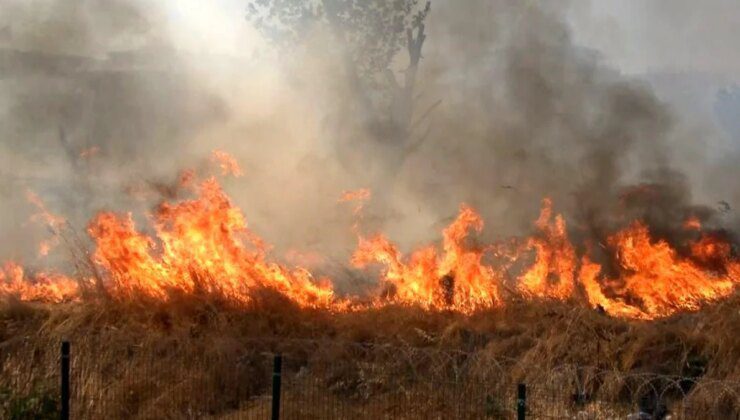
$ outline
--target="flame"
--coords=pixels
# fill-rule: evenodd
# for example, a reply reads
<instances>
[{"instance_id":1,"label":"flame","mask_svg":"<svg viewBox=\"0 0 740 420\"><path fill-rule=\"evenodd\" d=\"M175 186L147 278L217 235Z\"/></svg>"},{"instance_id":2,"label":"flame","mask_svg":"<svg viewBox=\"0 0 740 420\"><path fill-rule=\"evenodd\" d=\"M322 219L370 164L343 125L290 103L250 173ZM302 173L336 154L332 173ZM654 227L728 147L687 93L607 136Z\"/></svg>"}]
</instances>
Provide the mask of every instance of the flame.
<instances>
[{"instance_id":1,"label":"flame","mask_svg":"<svg viewBox=\"0 0 740 420\"><path fill-rule=\"evenodd\" d=\"M57 230L66 224L66 219L58 215L51 213L46 207L45 203L32 191L27 191L26 194L27 200L37 208L37 212L31 216L31 221L43 223L52 229Z\"/></svg>"},{"instance_id":2,"label":"flame","mask_svg":"<svg viewBox=\"0 0 740 420\"><path fill-rule=\"evenodd\" d=\"M124 297L136 294L167 300L176 292L189 294L196 293L217 294L237 303L249 303L257 290L264 288L276 290L302 306L329 306L334 300L332 287L325 282L316 282L305 268L290 269L266 260L268 247L261 239L248 230L244 216L239 209L233 206L215 178L209 178L196 185L196 198L175 203L164 202L152 217L156 239L136 230L131 214L100 213L89 225L88 232L95 242L94 261L103 268L113 294Z\"/></svg>"},{"instance_id":3,"label":"flame","mask_svg":"<svg viewBox=\"0 0 740 420\"><path fill-rule=\"evenodd\" d=\"M351 190L343 191L340 197L339 202L362 201L368 201L371 197L371 191L368 189L361 189L357 190Z\"/></svg>"},{"instance_id":4,"label":"flame","mask_svg":"<svg viewBox=\"0 0 740 420\"><path fill-rule=\"evenodd\" d=\"M211 157L212 162L216 164L221 168L221 172L223 176L231 175L235 177L240 177L244 175L242 170L235 158L226 152L219 150L213 150Z\"/></svg>"},{"instance_id":5,"label":"flame","mask_svg":"<svg viewBox=\"0 0 740 420\"><path fill-rule=\"evenodd\" d=\"M353 212L356 216L360 215L367 201L369 201L371 197L371 191L368 189L359 189L357 190L353 190L343 191L338 201L341 203L348 202L356 202Z\"/></svg>"},{"instance_id":6,"label":"flame","mask_svg":"<svg viewBox=\"0 0 740 420\"><path fill-rule=\"evenodd\" d=\"M619 279L602 280L603 284L610 285L615 298L609 300L595 282L597 268L588 260L584 261L585 270L581 269L581 281L585 283L589 301L593 304L599 304L608 314L645 319L651 319L668 316L680 311L697 310L705 303L715 301L732 293L738 281L737 277L708 271L686 257L681 257L675 249L664 240L652 240L647 225L638 221L610 237L608 243L616 252L617 262L622 273ZM721 250L723 259L729 257L729 244L700 242L695 244L696 252L715 254ZM731 263L729 268L734 275L736 263Z\"/></svg>"},{"instance_id":7,"label":"flame","mask_svg":"<svg viewBox=\"0 0 740 420\"><path fill-rule=\"evenodd\" d=\"M215 177L200 179L194 171L183 171L175 185L164 185L163 201L147 219L149 225L139 230L134 213L101 212L89 223L87 231L94 245L91 255L93 267L108 295L117 299L147 298L168 301L179 295L215 296L237 305L249 305L263 289L275 290L300 306L340 311L391 304L417 306L430 310L466 312L502 307L512 297L565 301L597 308L610 316L647 320L666 317L684 311L693 311L732 294L740 283L740 263L728 238L719 232L706 232L697 218L688 218L683 227L695 231L688 242L677 244L653 236L647 223L637 220L607 235L598 254L587 245L579 249L571 242L564 217L554 212L552 200L545 198L532 236L480 245L470 234L481 232L485 223L477 212L463 203L455 220L443 230L439 244L427 244L405 254L383 233L365 237L355 223L359 243L350 260L354 267L363 269L376 264L380 266L379 291L369 300L340 299L328 279L317 279L303 266L321 266L323 256L290 251L285 257L297 266L287 266L270 260L270 246L248 228L245 217L224 192ZM51 302L81 300L78 283L66 276L45 271L28 277L21 265L11 262L0 268L0 295ZM39 197L29 191L28 198L39 210L31 219L45 223L57 236L67 221L48 211ZM354 212L357 217L371 196L370 190L344 191L339 202L357 202ZM212 158L219 162L223 174L242 174L233 157L215 150ZM47 252L52 243L45 240L40 246ZM510 277L511 267L526 267ZM514 288L503 288L506 281L516 282Z\"/></svg>"},{"instance_id":8,"label":"flame","mask_svg":"<svg viewBox=\"0 0 740 420\"><path fill-rule=\"evenodd\" d=\"M352 262L357 268L362 268L372 263L379 263L384 266L383 280L388 287L385 300L405 304L413 304L432 309L449 309L466 312L499 305L501 301L499 290L500 277L491 267L482 264L483 251L469 246L465 242L470 230L479 231L483 229L483 222L479 215L470 207L462 205L458 216L454 222L443 231L443 253L438 256L438 250L432 246L426 246L412 253L407 260L403 257L396 246L383 235L377 235L368 239L360 237L359 244L352 258Z\"/></svg>"},{"instance_id":9,"label":"flame","mask_svg":"<svg viewBox=\"0 0 740 420\"><path fill-rule=\"evenodd\" d=\"M683 228L686 230L693 230L700 231L702 227L701 220L700 222L699 218L695 216L691 216L685 220L683 224Z\"/></svg>"},{"instance_id":10,"label":"flame","mask_svg":"<svg viewBox=\"0 0 740 420\"><path fill-rule=\"evenodd\" d=\"M31 222L42 223L46 225L52 233L52 237L42 240L39 244L37 250L39 256L46 256L58 245L60 240L59 236L60 230L67 222L66 219L49 211L43 201L33 191L26 191L27 200L37 208L37 212L30 217Z\"/></svg>"},{"instance_id":11,"label":"flame","mask_svg":"<svg viewBox=\"0 0 740 420\"><path fill-rule=\"evenodd\" d=\"M551 199L543 199L541 214L535 224L541 235L530 237L524 250L536 250L535 262L519 279L519 289L525 296L534 297L543 297L563 300L567 299L573 294L575 285L575 270L577 258L574 248L567 236L565 221L561 215L557 215L553 220Z\"/></svg>"},{"instance_id":12,"label":"flame","mask_svg":"<svg viewBox=\"0 0 740 420\"><path fill-rule=\"evenodd\" d=\"M33 278L29 278L25 275L23 267L16 263L12 262L7 262L0 269L0 296L13 296L24 301L37 301L59 303L59 302L76 300L78 296L78 282L60 274L40 272L36 274Z\"/></svg>"},{"instance_id":13,"label":"flame","mask_svg":"<svg viewBox=\"0 0 740 420\"><path fill-rule=\"evenodd\" d=\"M37 247L37 251L38 255L43 257L48 255L54 247L55 248L58 244L58 240L55 238L47 240L42 240Z\"/></svg>"}]
</instances>

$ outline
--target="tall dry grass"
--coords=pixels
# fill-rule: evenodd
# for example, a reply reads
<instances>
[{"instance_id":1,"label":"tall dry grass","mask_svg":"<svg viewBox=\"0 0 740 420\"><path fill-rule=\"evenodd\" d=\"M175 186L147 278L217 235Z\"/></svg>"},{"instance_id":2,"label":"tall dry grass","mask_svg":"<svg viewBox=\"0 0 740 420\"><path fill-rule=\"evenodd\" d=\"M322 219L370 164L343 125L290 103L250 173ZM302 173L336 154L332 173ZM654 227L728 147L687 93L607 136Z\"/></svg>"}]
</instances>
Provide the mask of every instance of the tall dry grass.
<instances>
[{"instance_id":1,"label":"tall dry grass","mask_svg":"<svg viewBox=\"0 0 740 420\"><path fill-rule=\"evenodd\" d=\"M287 410L303 409L306 418L320 418L321 410L345 404L349 413L367 414L372 407L377 418L457 410L462 410L462 397L471 398L470 406L492 415L513 408L513 383L526 382L543 395L536 401L566 408L573 393L600 396L581 411L628 410L650 387L665 390L665 398L676 405L694 398L699 406L702 393L711 394L713 409L720 403L728 410L739 410L735 388L724 396L707 384L740 381L740 296L700 311L653 322L636 322L611 318L596 311L557 302L514 302L502 308L466 316L451 312L433 312L411 307L390 306L347 313L300 308L278 295L265 291L247 308L235 308L216 298L184 296L167 303L138 299L123 302L100 298L80 303L45 305L7 301L0 304L0 348L2 383L24 393L41 384L55 385L58 380L58 351L61 340L72 341L74 409L85 418L181 418L188 416L222 418L267 410L272 353L285 354ZM315 399L304 401L297 397L312 389ZM671 377L697 377L687 384ZM473 384L486 392L464 391ZM309 413L313 403L317 413Z\"/></svg>"}]
</instances>

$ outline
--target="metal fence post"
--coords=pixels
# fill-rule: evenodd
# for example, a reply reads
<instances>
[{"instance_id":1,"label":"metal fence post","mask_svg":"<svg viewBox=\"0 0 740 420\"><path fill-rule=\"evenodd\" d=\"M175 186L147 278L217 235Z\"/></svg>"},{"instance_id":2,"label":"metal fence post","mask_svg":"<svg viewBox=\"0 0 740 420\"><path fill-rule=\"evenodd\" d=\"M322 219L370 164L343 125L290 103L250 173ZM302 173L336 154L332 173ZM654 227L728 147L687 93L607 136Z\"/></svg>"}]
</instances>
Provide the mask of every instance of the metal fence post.
<instances>
[{"instance_id":1,"label":"metal fence post","mask_svg":"<svg viewBox=\"0 0 740 420\"><path fill-rule=\"evenodd\" d=\"M61 420L70 420L70 343L67 341L63 341L61 348L61 412L60 414Z\"/></svg>"},{"instance_id":2,"label":"metal fence post","mask_svg":"<svg viewBox=\"0 0 740 420\"><path fill-rule=\"evenodd\" d=\"M526 416L526 384L520 383L517 388L517 420L525 420Z\"/></svg>"},{"instance_id":3,"label":"metal fence post","mask_svg":"<svg viewBox=\"0 0 740 420\"><path fill-rule=\"evenodd\" d=\"M280 414L280 405L281 383L282 359L280 354L276 354L274 357L273 373L272 380L272 405L271 420L279 420Z\"/></svg>"}]
</instances>

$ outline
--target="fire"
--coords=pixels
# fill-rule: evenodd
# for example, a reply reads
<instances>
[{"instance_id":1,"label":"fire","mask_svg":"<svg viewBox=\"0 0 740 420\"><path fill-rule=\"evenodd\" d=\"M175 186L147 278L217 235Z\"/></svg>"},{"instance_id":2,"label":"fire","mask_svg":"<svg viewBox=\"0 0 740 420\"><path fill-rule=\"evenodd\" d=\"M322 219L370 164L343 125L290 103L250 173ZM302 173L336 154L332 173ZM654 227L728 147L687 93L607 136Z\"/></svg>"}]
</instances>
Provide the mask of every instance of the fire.
<instances>
[{"instance_id":1,"label":"fire","mask_svg":"<svg viewBox=\"0 0 740 420\"><path fill-rule=\"evenodd\" d=\"M27 191L26 194L27 200L37 208L37 213L31 216L31 221L44 223L49 227L56 230L62 227L66 223L66 219L49 211L43 201L33 191Z\"/></svg>"},{"instance_id":2,"label":"fire","mask_svg":"<svg viewBox=\"0 0 740 420\"><path fill-rule=\"evenodd\" d=\"M352 191L350 190L342 192L339 201L340 203L349 202L356 202L353 212L357 217L361 214L366 202L371 199L371 191L368 189L360 189Z\"/></svg>"},{"instance_id":3,"label":"fire","mask_svg":"<svg viewBox=\"0 0 740 420\"><path fill-rule=\"evenodd\" d=\"M535 224L541 235L530 237L527 242L526 250L535 250L535 262L519 279L519 288L525 296L534 297L544 297L563 300L567 299L573 294L575 285L574 280L577 259L575 251L567 236L565 221L561 215L552 216L552 201L546 198L543 202L541 213Z\"/></svg>"},{"instance_id":4,"label":"fire","mask_svg":"<svg viewBox=\"0 0 740 420\"><path fill-rule=\"evenodd\" d=\"M51 231L52 237L43 240L38 244L38 256L47 256L51 251L55 247L59 244L59 237L60 229L67 223L66 219L49 211L44 203L36 194L31 191L26 192L27 201L34 205L37 209L37 212L30 217L31 222L42 223Z\"/></svg>"},{"instance_id":5,"label":"fire","mask_svg":"<svg viewBox=\"0 0 740 420\"><path fill-rule=\"evenodd\" d=\"M732 265L731 262L731 248L730 244L718 238L705 234L697 241L691 244L691 255L699 261L708 264L715 263Z\"/></svg>"},{"instance_id":6,"label":"fire","mask_svg":"<svg viewBox=\"0 0 740 420\"><path fill-rule=\"evenodd\" d=\"M243 176L243 172L240 166L234 157L227 153L223 151L219 150L213 150L211 157L212 162L216 163L221 168L221 172L223 176L230 175L235 177L239 177Z\"/></svg>"},{"instance_id":7,"label":"fire","mask_svg":"<svg viewBox=\"0 0 740 420\"><path fill-rule=\"evenodd\" d=\"M682 257L665 240L652 240L647 226L641 222L634 222L628 227L618 232L609 238L609 244L616 253L617 262L622 272L621 278L603 280L601 284L610 286L614 298L607 298L596 280L599 270L598 266L586 259L581 270L581 280L585 286L589 302L594 305L600 305L608 314L644 319L651 319L668 316L680 311L699 309L703 303L715 301L731 294L738 283L738 278L726 273L714 273L706 270L688 258ZM722 251L722 258L729 258L729 244L717 242L709 243L699 241L693 246L704 256ZM730 273L735 273L737 263L729 263L728 268Z\"/></svg>"},{"instance_id":8,"label":"fire","mask_svg":"<svg viewBox=\"0 0 740 420\"><path fill-rule=\"evenodd\" d=\"M462 204L455 220L443 230L441 240L404 253L385 234L363 235L356 223L353 228L359 239L350 263L359 270L375 264L380 267L379 289L371 299L338 298L329 279L316 279L305 266L321 266L323 256L292 251L285 255L295 266L283 265L270 259L270 246L249 229L244 215L231 201L215 177L202 178L193 171L183 171L176 185L165 185L161 195L166 198L146 219L149 225L139 230L135 214L100 212L86 228L94 246L90 254L94 274L109 297L122 300L140 298L168 301L179 295L212 296L239 306L250 305L262 290L274 290L300 306L340 311L393 304L416 306L435 311L455 311L468 314L479 310L499 308L514 298L557 300L598 308L611 316L647 320L670 316L683 311L693 311L732 294L740 283L740 263L731 242L722 233L705 231L698 219L689 217L682 228L691 230L689 242L677 244L653 236L647 223L637 220L607 235L596 255L587 243L578 248L570 239L564 216L554 212L552 200L544 199L532 236L486 244L470 237L483 229L484 221L472 207ZM81 300L78 282L60 274L41 272L29 276L19 264L10 262L0 268L0 295L50 302ZM44 222L57 237L68 222L50 212L37 196L29 192L28 198L38 209L32 220ZM338 201L357 203L353 213L360 219L362 209L371 196L370 190L345 191ZM218 150L212 156L225 176L242 174L234 158ZM524 267L511 275L512 267ZM515 287L504 287L512 281Z\"/></svg>"},{"instance_id":9,"label":"fire","mask_svg":"<svg viewBox=\"0 0 740 420\"><path fill-rule=\"evenodd\" d=\"M340 202L359 201L368 201L371 197L371 191L368 189L361 189L357 190L348 190L343 192L339 200Z\"/></svg>"},{"instance_id":10,"label":"fire","mask_svg":"<svg viewBox=\"0 0 740 420\"><path fill-rule=\"evenodd\" d=\"M266 260L268 246L247 228L246 220L240 210L232 205L215 178L209 178L196 185L196 198L174 203L162 203L152 217L156 237L151 237L136 230L131 214L100 213L89 225L88 232L95 243L94 261L103 268L112 294L123 298L137 294L167 300L175 293L218 295L237 303L249 303L260 289L274 289L302 306L329 306L334 300L333 290L327 282L316 282L308 271L302 268L290 269Z\"/></svg>"},{"instance_id":11,"label":"fire","mask_svg":"<svg viewBox=\"0 0 740 420\"><path fill-rule=\"evenodd\" d=\"M683 224L683 228L686 230L693 230L700 231L702 227L701 221L695 216L691 216L685 220Z\"/></svg>"},{"instance_id":12,"label":"fire","mask_svg":"<svg viewBox=\"0 0 740 420\"><path fill-rule=\"evenodd\" d=\"M454 222L444 230L442 251L441 255L434 246L426 246L412 253L408 259L404 258L395 245L382 235L377 235L368 239L360 237L359 245L352 258L353 265L362 268L374 262L384 265L383 280L387 287L386 300L403 304L414 304L433 309L449 309L467 312L499 305L501 301L499 289L500 277L492 268L482 263L483 250L468 246L465 242L470 230L479 231L483 229L483 222L479 215L470 207L462 205L458 216Z\"/></svg>"},{"instance_id":13,"label":"fire","mask_svg":"<svg viewBox=\"0 0 740 420\"><path fill-rule=\"evenodd\" d=\"M31 278L26 276L23 267L13 262L9 262L0 268L0 296L12 296L24 301L33 301L52 302L56 303L74 300L78 298L78 283L75 281L63 275L52 273L39 273Z\"/></svg>"},{"instance_id":14,"label":"fire","mask_svg":"<svg viewBox=\"0 0 740 420\"><path fill-rule=\"evenodd\" d=\"M668 242L652 238L647 226L641 222L636 222L608 237L608 247L620 272L619 278L612 279L602 276L602 266L594 261L587 251L580 258L568 237L565 220L561 215L553 215L552 202L545 198L539 218L535 223L537 233L504 254L514 261L524 261L528 254L534 253L534 262L517 277L517 292L527 299L577 300L582 295L590 306L601 309L612 316L647 320L669 316L678 312L697 310L704 304L729 296L740 282L740 263L732 259L730 245L722 239L706 236L691 245L692 256L682 256ZM482 263L483 250L506 248L506 244L492 245L481 250L466 247L465 240L469 230L481 231L484 222L470 207L462 206L458 217L444 232L442 257L433 245L420 248L405 259L396 246L383 235L377 235L369 239L362 238L352 260L355 266L360 268L376 261L384 266L382 277L387 286L380 303L391 302L420 305L432 309L450 309L468 313L483 308L492 308L506 303L499 292L505 267L492 267ZM709 265L720 268L711 271Z\"/></svg>"}]
</instances>

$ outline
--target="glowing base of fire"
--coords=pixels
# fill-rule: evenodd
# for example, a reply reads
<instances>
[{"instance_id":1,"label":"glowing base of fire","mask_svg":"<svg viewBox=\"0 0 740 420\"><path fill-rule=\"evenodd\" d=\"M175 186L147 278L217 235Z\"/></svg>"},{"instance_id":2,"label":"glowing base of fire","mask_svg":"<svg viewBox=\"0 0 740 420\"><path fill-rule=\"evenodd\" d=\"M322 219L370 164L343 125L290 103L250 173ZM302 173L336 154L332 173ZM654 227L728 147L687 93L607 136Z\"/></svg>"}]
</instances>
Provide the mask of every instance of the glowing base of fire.
<instances>
[{"instance_id":1,"label":"glowing base of fire","mask_svg":"<svg viewBox=\"0 0 740 420\"><path fill-rule=\"evenodd\" d=\"M579 256L569 238L563 216L553 214L551 201L545 199L534 236L506 243L473 248L466 243L470 231L482 231L483 219L471 208L462 204L457 219L444 230L441 249L431 244L404 256L385 235L361 236L351 263L359 269L377 263L383 267L378 295L370 301L336 296L330 279L315 279L307 269L288 267L268 259L269 246L248 229L243 213L231 203L214 176L198 182L191 171L181 176L181 188L192 191L193 199L161 203L152 216L155 238L136 230L131 214L99 213L90 223L87 230L95 245L90 264L94 272L77 280L58 274L39 273L28 278L20 265L8 262L0 272L0 294L31 300L57 302L81 299L80 284L99 284L111 299L131 299L137 296L166 301L174 294L202 294L219 296L238 305L249 305L257 289L273 289L302 307L325 308L336 312L389 304L415 305L432 310L450 310L467 313L506 305L507 297L581 302L614 316L641 319L653 319L695 309L732 294L740 281L740 264L727 241L703 232L698 220L688 220L684 227L696 231L696 238L685 246L690 251L683 256L666 241L653 239L646 223L636 221L609 237L605 246L619 275L609 279L587 251ZM216 151L214 158L225 174L240 175L241 170L231 156ZM58 233L64 220L49 213L37 197L31 196L41 212L39 217ZM355 214L362 212L362 203L371 197L369 191L346 192L339 201L356 201ZM512 264L534 254L534 262L515 279L508 277ZM488 264L487 258L505 262Z\"/></svg>"}]
</instances>

